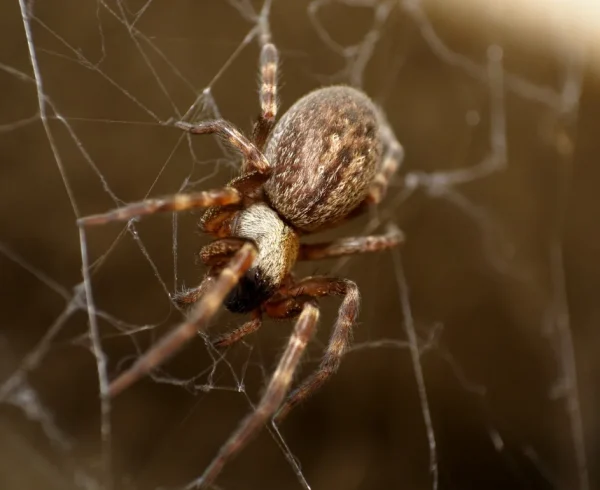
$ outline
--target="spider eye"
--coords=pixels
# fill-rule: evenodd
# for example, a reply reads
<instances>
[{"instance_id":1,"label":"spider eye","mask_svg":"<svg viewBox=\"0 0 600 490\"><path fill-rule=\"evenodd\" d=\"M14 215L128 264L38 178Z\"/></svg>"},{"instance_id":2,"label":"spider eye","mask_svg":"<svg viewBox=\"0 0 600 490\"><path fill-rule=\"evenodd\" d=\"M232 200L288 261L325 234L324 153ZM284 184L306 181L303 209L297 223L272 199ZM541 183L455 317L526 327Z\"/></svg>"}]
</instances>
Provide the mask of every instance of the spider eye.
<instances>
[{"instance_id":1,"label":"spider eye","mask_svg":"<svg viewBox=\"0 0 600 490\"><path fill-rule=\"evenodd\" d=\"M245 275L241 277L238 283L229 294L224 303L228 310L235 313L247 313L256 309L274 293L276 288L268 282L258 268L254 267L247 271Z\"/></svg>"}]
</instances>

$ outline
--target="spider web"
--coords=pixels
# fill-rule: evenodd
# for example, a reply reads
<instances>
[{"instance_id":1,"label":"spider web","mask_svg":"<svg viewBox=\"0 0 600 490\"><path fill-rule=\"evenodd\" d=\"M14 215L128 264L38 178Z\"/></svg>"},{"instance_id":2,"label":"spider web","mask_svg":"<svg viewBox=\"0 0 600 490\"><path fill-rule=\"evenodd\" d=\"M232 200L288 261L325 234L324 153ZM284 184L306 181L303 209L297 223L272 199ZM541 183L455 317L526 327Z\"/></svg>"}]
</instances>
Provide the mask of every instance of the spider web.
<instances>
[{"instance_id":1,"label":"spider web","mask_svg":"<svg viewBox=\"0 0 600 490\"><path fill-rule=\"evenodd\" d=\"M377 233L394 221L408 237L399 251L300 266L298 274L336 274L357 281L362 293L362 308L353 346L335 377L279 427L269 426L227 467L217 481L221 488L525 488L590 489L597 483L598 418L594 417L597 331L597 230L596 169L589 161L597 152L592 115L599 102L584 48L556 32L540 45L510 36L492 14L475 23L460 20L469 2L447 2L445 11L442 2L353 0L188 2L113 1L47 3L22 0L1 5L0 81L4 96L0 125L4 211L0 239L4 324L1 334L2 488L177 488L198 477L245 414L256 404L294 323L268 322L258 334L222 353L200 338L142 383L112 401L106 396L108 381L183 317L169 297L172 292L197 284L202 274L193 257L207 239L196 232L197 213L156 217L79 231L76 218L151 196L218 187L236 173L238 157L210 137L187 138L164 122L224 117L247 132L259 108L256 90L259 38L271 37L280 50L282 111L308 91L321 85L344 82L364 88L382 108L407 155L384 203L369 215L317 239ZM307 352L298 379L316 369L338 307L336 300L324 300L319 334ZM214 320L211 334L239 326L241 317L224 313Z\"/></svg>"}]
</instances>

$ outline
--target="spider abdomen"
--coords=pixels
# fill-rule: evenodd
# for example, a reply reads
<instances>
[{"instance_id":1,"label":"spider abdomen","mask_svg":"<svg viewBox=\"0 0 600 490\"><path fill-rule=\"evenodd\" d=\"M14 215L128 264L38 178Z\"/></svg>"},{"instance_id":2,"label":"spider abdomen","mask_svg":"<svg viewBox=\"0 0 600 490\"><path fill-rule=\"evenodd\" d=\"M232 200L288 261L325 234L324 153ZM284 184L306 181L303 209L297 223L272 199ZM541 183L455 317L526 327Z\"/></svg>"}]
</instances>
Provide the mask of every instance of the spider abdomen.
<instances>
[{"instance_id":1,"label":"spider abdomen","mask_svg":"<svg viewBox=\"0 0 600 490\"><path fill-rule=\"evenodd\" d=\"M363 92L347 86L334 86L313 91L302 98L289 109L276 125L264 153L272 167L272 174L264 185L264 189L271 205L281 216L298 229L309 232L341 220L365 199L381 158L382 145L378 129L377 110L372 102Z\"/></svg>"}]
</instances>

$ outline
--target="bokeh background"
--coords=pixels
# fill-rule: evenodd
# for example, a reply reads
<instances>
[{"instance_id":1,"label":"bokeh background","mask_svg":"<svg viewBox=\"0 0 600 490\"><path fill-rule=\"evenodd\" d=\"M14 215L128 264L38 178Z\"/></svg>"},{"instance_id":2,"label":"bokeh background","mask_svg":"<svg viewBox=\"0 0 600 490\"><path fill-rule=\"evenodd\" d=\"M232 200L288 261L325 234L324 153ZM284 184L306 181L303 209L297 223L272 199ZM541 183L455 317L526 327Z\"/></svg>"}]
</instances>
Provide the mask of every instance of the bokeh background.
<instances>
[{"instance_id":1,"label":"bokeh background","mask_svg":"<svg viewBox=\"0 0 600 490\"><path fill-rule=\"evenodd\" d=\"M407 156L384 204L370 215L322 235L318 239L381 231L392 220L407 234L400 251L301 265L299 274L337 274L357 281L364 299L355 335L356 349L347 355L337 376L291 415L280 428L288 451L265 429L223 472L217 483L223 489L302 489L286 456L293 455L312 489L435 489L425 415L431 415L439 489L591 489L600 487L598 410L600 245L599 88L594 48L566 16L531 29L516 12L514 25L505 11L440 8L443 2L279 1L261 18L281 52L280 89L281 113L308 90L332 83L357 83L381 105ZM258 110L257 83L258 40L250 35L262 2L229 1L2 2L0 6L0 302L0 486L5 489L175 488L198 476L258 398L292 329L292 322L272 322L219 359L199 338L157 373L114 400L109 413L112 441L102 437L97 362L90 339L81 267L83 250L89 257L92 296L109 377L115 377L139 353L182 318L167 294L198 282L203 273L193 256L208 239L197 232L198 214L152 216L128 228L118 223L88 230L81 241L75 218L150 196L223 185L236 172L237 157L206 136L189 140L160 122L183 117L201 119L221 115L248 132ZM340 302L325 299L319 333L307 353L299 378L316 368ZM407 340L407 325L414 324L428 404L425 410ZM427 175L453 176L456 169L465 169L465 183L431 187ZM215 320L212 333L234 328L244 319L224 313ZM508 158L482 162L506 141ZM490 45L503 47L502 63L490 61ZM44 94L46 129L40 114L38 93ZM32 60L36 60L41 88L35 86ZM401 302L408 284L410 312Z\"/></svg>"}]
</instances>

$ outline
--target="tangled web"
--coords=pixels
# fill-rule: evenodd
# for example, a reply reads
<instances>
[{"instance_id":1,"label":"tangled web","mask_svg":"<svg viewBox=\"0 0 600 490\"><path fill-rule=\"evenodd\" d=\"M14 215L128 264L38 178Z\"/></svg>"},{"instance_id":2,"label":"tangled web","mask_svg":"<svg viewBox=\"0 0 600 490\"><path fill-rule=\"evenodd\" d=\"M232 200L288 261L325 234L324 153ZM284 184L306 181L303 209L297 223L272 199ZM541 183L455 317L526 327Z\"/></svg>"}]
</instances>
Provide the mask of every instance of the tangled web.
<instances>
[{"instance_id":1,"label":"tangled web","mask_svg":"<svg viewBox=\"0 0 600 490\"><path fill-rule=\"evenodd\" d=\"M594 130L584 109L596 104L583 50L542 50L517 42L499 29L473 21L467 30L437 10L438 2L414 0L200 1L157 2L128 0L54 3L21 0L3 3L0 75L4 97L0 123L3 199L0 254L4 323L0 332L1 471L3 488L177 488L198 477L236 426L257 401L289 335L293 322L269 322L256 335L225 351L217 351L202 336L154 374L113 401L106 397L108 382L182 318L170 295L198 283L203 271L194 263L194 254L208 239L196 233L197 214L159 216L86 230L76 228L75 219L151 196L218 187L235 174L239 158L210 137L187 138L165 122L224 117L247 132L258 110L256 79L260 41L271 38L281 51L281 113L308 90L340 82L362 87L383 109L407 155L384 204L365 217L318 238L374 233L394 221L408 237L399 251L302 266L297 274L336 274L357 281L362 293L362 308L353 346L335 377L279 427L271 425L226 467L217 484L223 488L523 488L590 489L600 478L592 459L599 442L592 380L600 365L593 354L599 314L592 295L596 269L594 205L596 166L584 164L595 154ZM338 304L324 300L319 332L303 362L301 377L311 372L319 362ZM213 323L209 335L239 326L241 317L223 313Z\"/></svg>"}]
</instances>

